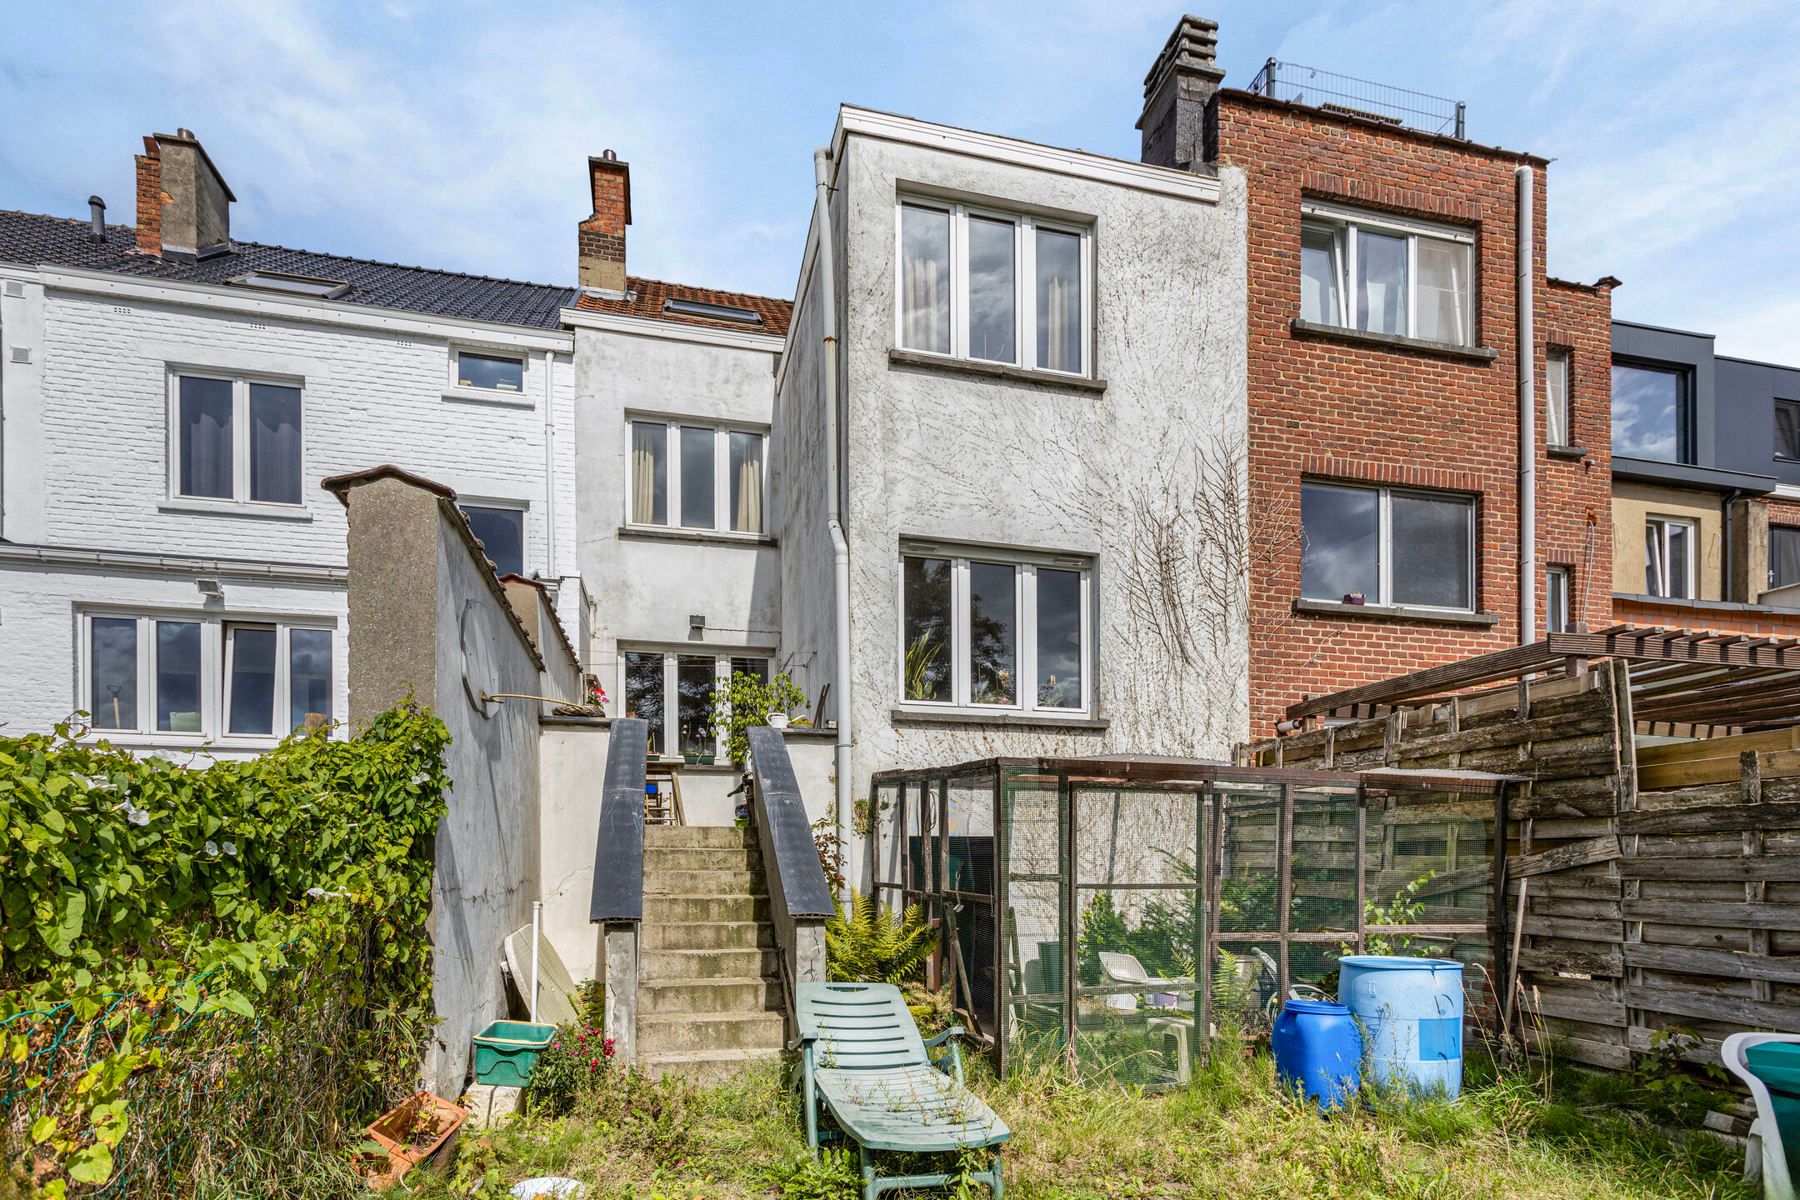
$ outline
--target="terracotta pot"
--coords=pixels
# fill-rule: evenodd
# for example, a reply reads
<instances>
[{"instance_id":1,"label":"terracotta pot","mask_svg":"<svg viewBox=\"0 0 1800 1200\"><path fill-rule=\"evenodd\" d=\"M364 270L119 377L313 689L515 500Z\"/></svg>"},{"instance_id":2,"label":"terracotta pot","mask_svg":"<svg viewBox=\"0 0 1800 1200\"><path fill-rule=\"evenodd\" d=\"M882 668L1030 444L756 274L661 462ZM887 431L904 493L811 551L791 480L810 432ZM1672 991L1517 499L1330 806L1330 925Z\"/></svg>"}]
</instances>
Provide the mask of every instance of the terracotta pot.
<instances>
[{"instance_id":1,"label":"terracotta pot","mask_svg":"<svg viewBox=\"0 0 1800 1200\"><path fill-rule=\"evenodd\" d=\"M446 1147L469 1116L466 1110L427 1091L419 1091L383 1115L363 1130L367 1139L381 1147L381 1152L365 1151L356 1156L356 1168L374 1190L385 1191L414 1167L432 1158Z\"/></svg>"}]
</instances>

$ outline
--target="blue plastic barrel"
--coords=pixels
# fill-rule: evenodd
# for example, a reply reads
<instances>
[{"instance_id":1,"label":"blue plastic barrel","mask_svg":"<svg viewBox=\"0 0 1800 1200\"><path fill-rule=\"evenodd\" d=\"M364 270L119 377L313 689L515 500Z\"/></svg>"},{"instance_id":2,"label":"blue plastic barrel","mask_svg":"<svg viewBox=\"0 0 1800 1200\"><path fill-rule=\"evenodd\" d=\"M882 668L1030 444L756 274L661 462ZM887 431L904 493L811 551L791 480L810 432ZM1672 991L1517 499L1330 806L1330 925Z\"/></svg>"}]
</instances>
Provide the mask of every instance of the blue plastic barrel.
<instances>
[{"instance_id":1,"label":"blue plastic barrel","mask_svg":"<svg viewBox=\"0 0 1800 1200\"><path fill-rule=\"evenodd\" d=\"M1339 1000L1362 1022L1372 1081L1382 1088L1398 1086L1416 1091L1441 1092L1453 1098L1459 1095L1462 1077L1462 1039L1464 1000L1461 962L1439 959L1378 956L1349 956L1340 960Z\"/></svg>"},{"instance_id":2,"label":"blue plastic barrel","mask_svg":"<svg viewBox=\"0 0 1800 1200\"><path fill-rule=\"evenodd\" d=\"M1271 1039L1276 1069L1283 1088L1291 1092L1297 1089L1325 1109L1340 1106L1361 1087L1362 1038L1348 1008L1335 1002L1289 999L1274 1022Z\"/></svg>"}]
</instances>

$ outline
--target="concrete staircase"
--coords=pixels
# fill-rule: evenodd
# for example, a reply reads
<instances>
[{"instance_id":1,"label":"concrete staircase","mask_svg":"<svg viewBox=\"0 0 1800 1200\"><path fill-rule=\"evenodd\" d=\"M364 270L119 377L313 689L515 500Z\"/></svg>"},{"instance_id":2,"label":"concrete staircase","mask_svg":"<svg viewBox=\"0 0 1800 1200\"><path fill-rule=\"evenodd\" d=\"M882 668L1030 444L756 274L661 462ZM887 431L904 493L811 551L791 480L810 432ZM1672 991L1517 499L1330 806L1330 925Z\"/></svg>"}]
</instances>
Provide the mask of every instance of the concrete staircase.
<instances>
[{"instance_id":1,"label":"concrete staircase","mask_svg":"<svg viewBox=\"0 0 1800 1200\"><path fill-rule=\"evenodd\" d=\"M641 928L637 1031L639 1068L652 1076L677 1074L698 1080L722 1079L752 1061L779 1059L785 1036L784 1005L764 877L753 829L649 824L644 831L644 916Z\"/></svg>"}]
</instances>

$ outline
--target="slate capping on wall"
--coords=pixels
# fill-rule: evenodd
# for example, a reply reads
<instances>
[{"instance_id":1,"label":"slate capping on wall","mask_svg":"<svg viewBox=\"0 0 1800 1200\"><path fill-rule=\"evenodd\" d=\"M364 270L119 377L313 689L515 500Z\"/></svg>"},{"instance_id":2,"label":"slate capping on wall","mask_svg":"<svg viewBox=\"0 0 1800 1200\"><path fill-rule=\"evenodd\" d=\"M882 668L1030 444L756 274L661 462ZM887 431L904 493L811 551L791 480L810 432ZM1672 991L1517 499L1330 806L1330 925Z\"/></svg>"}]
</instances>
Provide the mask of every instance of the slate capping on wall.
<instances>
[{"instance_id":1,"label":"slate capping on wall","mask_svg":"<svg viewBox=\"0 0 1800 1200\"><path fill-rule=\"evenodd\" d=\"M1295 613L1386 620L1412 621L1444 624L1488 627L1499 623L1498 615L1490 613L1468 612L1455 612L1401 605L1350 604L1342 602L1307 599L1295 599L1292 606Z\"/></svg>"}]
</instances>

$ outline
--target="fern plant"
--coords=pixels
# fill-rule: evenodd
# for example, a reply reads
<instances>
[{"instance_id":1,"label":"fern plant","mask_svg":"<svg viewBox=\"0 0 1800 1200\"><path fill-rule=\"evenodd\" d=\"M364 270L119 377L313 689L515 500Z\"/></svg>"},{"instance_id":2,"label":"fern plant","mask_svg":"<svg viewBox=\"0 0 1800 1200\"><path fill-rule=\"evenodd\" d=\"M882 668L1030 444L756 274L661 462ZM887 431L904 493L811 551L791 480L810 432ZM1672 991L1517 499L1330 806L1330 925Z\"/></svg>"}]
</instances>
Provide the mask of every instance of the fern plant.
<instances>
[{"instance_id":1,"label":"fern plant","mask_svg":"<svg viewBox=\"0 0 1800 1200\"><path fill-rule=\"evenodd\" d=\"M835 982L884 982L896 985L923 978L925 964L938 945L938 933L927 922L922 908L915 903L898 914L879 903L873 895L854 895L848 914L834 900L834 914L825 923L828 977Z\"/></svg>"}]
</instances>

